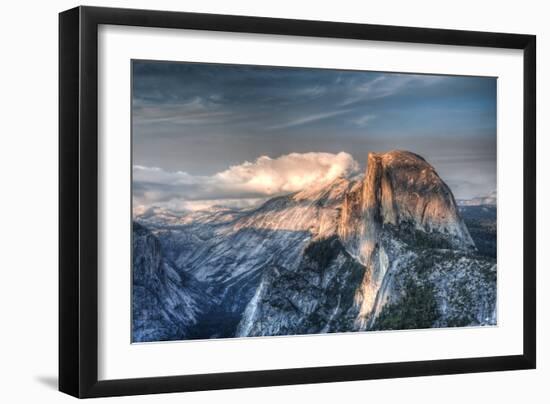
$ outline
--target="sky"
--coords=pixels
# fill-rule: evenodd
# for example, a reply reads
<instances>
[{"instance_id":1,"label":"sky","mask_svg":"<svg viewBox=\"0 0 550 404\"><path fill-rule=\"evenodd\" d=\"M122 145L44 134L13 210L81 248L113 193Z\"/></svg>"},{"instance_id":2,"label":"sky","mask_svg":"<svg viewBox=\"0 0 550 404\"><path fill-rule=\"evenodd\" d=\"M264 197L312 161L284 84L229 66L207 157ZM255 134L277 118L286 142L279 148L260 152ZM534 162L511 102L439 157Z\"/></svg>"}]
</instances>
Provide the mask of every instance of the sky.
<instances>
[{"instance_id":1,"label":"sky","mask_svg":"<svg viewBox=\"0 0 550 404\"><path fill-rule=\"evenodd\" d=\"M398 149L412 151L424 157L450 187L458 200L486 195L496 189L496 78L392 73L321 69L147 61L132 61L132 139L134 212L140 213L154 206L175 211L199 210L214 205L245 207L271 196L296 191L310 185L326 182L342 175L350 176L364 171L368 153Z\"/></svg>"}]
</instances>

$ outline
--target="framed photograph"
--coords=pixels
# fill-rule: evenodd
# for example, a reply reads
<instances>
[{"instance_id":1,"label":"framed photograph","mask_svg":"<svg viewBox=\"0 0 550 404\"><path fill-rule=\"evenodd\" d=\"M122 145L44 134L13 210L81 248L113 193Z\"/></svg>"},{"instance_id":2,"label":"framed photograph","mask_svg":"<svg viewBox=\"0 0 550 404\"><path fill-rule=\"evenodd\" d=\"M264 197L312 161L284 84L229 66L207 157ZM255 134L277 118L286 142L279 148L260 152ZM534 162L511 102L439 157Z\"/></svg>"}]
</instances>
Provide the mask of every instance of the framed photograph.
<instances>
[{"instance_id":1,"label":"framed photograph","mask_svg":"<svg viewBox=\"0 0 550 404\"><path fill-rule=\"evenodd\" d=\"M535 36L527 35L173 12L80 7L60 13L60 149L59 390L79 398L524 369L536 368L535 211Z\"/></svg>"}]
</instances>

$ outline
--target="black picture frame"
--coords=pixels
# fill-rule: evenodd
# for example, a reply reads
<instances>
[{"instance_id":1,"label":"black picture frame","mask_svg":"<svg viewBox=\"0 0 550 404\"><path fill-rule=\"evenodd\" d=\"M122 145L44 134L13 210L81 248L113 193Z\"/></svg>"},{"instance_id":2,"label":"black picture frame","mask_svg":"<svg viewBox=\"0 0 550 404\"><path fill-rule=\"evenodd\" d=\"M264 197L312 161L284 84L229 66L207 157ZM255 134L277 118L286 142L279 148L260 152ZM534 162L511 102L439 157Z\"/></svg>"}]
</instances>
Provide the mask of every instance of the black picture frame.
<instances>
[{"instance_id":1,"label":"black picture frame","mask_svg":"<svg viewBox=\"0 0 550 404\"><path fill-rule=\"evenodd\" d=\"M535 368L536 364L536 75L536 36L526 35L329 22L175 12L87 7L77 7L59 14L59 290L59 391L82 398L282 385L496 371ZM432 44L518 49L523 51L524 68L523 113L524 169L523 208L523 351L521 355L322 367L210 374L204 374L98 381L98 375L98 67L98 28L100 24L235 32Z\"/></svg>"}]
</instances>

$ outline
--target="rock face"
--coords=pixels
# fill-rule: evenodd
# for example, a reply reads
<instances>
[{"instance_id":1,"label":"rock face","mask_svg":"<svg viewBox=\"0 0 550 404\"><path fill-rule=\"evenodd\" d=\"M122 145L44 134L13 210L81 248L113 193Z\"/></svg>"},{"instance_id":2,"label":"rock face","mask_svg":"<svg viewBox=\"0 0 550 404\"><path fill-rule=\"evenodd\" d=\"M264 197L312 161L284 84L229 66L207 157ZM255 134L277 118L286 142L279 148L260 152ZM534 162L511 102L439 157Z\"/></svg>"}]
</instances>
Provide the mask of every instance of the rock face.
<instances>
[{"instance_id":1,"label":"rock face","mask_svg":"<svg viewBox=\"0 0 550 404\"><path fill-rule=\"evenodd\" d=\"M370 153L368 157L367 170L364 181L346 196L342 210L339 234L347 248L366 268L365 275L357 294L356 303L360 308L356 323L358 329L365 329L387 300L386 291L389 286L391 275L386 276L388 271L395 272L395 262L400 263L407 254L395 241L411 238L415 245L417 237L431 246L449 248L466 251L474 251L475 247L467 228L460 217L452 192L435 171L423 158L411 152L393 151L385 154Z\"/></svg>"},{"instance_id":2,"label":"rock face","mask_svg":"<svg viewBox=\"0 0 550 404\"><path fill-rule=\"evenodd\" d=\"M293 270L278 266L269 267L264 274L256 294L248 306L237 330L237 336L312 334L340 331L349 331L357 312L354 301L356 289L363 275L364 267L351 257L344 248L337 236L333 236L313 241L306 246L297 269Z\"/></svg>"},{"instance_id":3,"label":"rock face","mask_svg":"<svg viewBox=\"0 0 550 404\"><path fill-rule=\"evenodd\" d=\"M190 276L177 270L170 261L165 258L159 241L148 229L137 223L133 223L133 278L132 301L132 342L138 342L167 340L176 339L185 339L189 330L195 323L202 310L204 295L196 281Z\"/></svg>"},{"instance_id":4,"label":"rock face","mask_svg":"<svg viewBox=\"0 0 550 404\"><path fill-rule=\"evenodd\" d=\"M461 219L452 193L446 184L442 181L433 168L421 157L410 152L394 151L384 154L370 153L368 157L367 170L363 183L347 194L343 205L340 226L340 236L351 250L364 262L368 260L384 226L388 225L401 229L420 231L449 244L452 248L468 250L475 248L467 228Z\"/></svg>"},{"instance_id":5,"label":"rock face","mask_svg":"<svg viewBox=\"0 0 550 404\"><path fill-rule=\"evenodd\" d=\"M254 210L216 210L194 213L173 222L162 222L158 217L141 220L153 229L169 262L174 262L174 271L191 276L211 296L200 313L192 316L198 319L183 326L187 338L200 338L321 333L379 329L394 329L496 324L496 261L492 258L479 255L468 230L461 217L450 189L422 157L406 151L393 151L383 154L369 153L366 174L352 179L341 178L327 184L269 200Z\"/></svg>"},{"instance_id":6,"label":"rock face","mask_svg":"<svg viewBox=\"0 0 550 404\"><path fill-rule=\"evenodd\" d=\"M201 316L197 325L192 328L192 338L229 337L234 336L245 309L256 292L265 273L274 267L297 270L305 247L316 237L329 237L337 232L339 208L350 184L349 180L340 178L330 184L271 199L256 209L249 211L216 210L196 213L173 224L159 226L157 218L144 222L152 228L161 242L167 258L183 271L197 279L218 303L208 305L205 316Z\"/></svg>"},{"instance_id":7,"label":"rock face","mask_svg":"<svg viewBox=\"0 0 550 404\"><path fill-rule=\"evenodd\" d=\"M471 205L467 206L460 206L460 212L466 224L475 243L479 253L483 255L492 257L496 259L497 255L497 209L496 205Z\"/></svg>"}]
</instances>

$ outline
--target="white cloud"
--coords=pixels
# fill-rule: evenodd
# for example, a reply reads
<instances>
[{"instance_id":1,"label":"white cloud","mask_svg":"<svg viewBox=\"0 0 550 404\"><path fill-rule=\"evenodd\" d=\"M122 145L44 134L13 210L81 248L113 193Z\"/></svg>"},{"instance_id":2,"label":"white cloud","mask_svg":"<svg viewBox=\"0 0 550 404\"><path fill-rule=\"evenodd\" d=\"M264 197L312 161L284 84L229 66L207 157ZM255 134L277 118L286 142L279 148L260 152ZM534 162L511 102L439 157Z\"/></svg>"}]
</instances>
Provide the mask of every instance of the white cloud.
<instances>
[{"instance_id":1,"label":"white cloud","mask_svg":"<svg viewBox=\"0 0 550 404\"><path fill-rule=\"evenodd\" d=\"M432 85L443 80L443 76L427 75L399 74L392 73L392 74L378 76L374 79L366 82L352 83L353 85L349 92L349 97L339 105L346 106L362 101L379 99L391 96L399 93L408 87L418 87L420 88Z\"/></svg>"},{"instance_id":2,"label":"white cloud","mask_svg":"<svg viewBox=\"0 0 550 404\"><path fill-rule=\"evenodd\" d=\"M303 88L304 89L297 90L295 96L300 96L308 98L317 98L323 95L327 92L327 88L323 86L317 85L316 86Z\"/></svg>"},{"instance_id":3,"label":"white cloud","mask_svg":"<svg viewBox=\"0 0 550 404\"><path fill-rule=\"evenodd\" d=\"M156 167L133 166L133 182L134 210L137 214L154 206L167 208L176 211L203 209L213 205L220 205L238 207L246 207L262 201L271 196L295 192L310 187L326 184L340 177L353 175L359 171L359 165L350 154L343 152L337 154L312 152L303 154L293 153L275 158L262 156L252 162L247 162L229 167L228 169L210 176L194 176L184 172L168 172Z\"/></svg>"},{"instance_id":4,"label":"white cloud","mask_svg":"<svg viewBox=\"0 0 550 404\"><path fill-rule=\"evenodd\" d=\"M365 115L359 116L359 117L353 120L353 121L356 125L360 127L364 127L375 118L375 116L371 114L367 114Z\"/></svg>"},{"instance_id":5,"label":"white cloud","mask_svg":"<svg viewBox=\"0 0 550 404\"><path fill-rule=\"evenodd\" d=\"M347 109L343 110L340 110L308 115L277 125L273 125L267 129L284 129L309 123L321 120L340 115L347 113L351 111L351 109Z\"/></svg>"},{"instance_id":6,"label":"white cloud","mask_svg":"<svg viewBox=\"0 0 550 404\"><path fill-rule=\"evenodd\" d=\"M159 105L150 105L135 101L133 106L134 112L134 122L137 124L156 124L166 122L177 124L197 125L223 122L223 119L227 119L230 113L220 108L217 102L221 100L220 95L212 95L208 97L196 97L184 103L171 103Z\"/></svg>"},{"instance_id":7,"label":"white cloud","mask_svg":"<svg viewBox=\"0 0 550 404\"><path fill-rule=\"evenodd\" d=\"M352 156L344 152L336 154L326 153L293 153L273 159L267 156L262 156L252 163L248 162L234 166L214 176L222 184L238 188L244 191L249 191L265 195L272 195L281 193L298 191L312 185L327 183L339 177L351 174L357 170L359 166Z\"/></svg>"}]
</instances>

